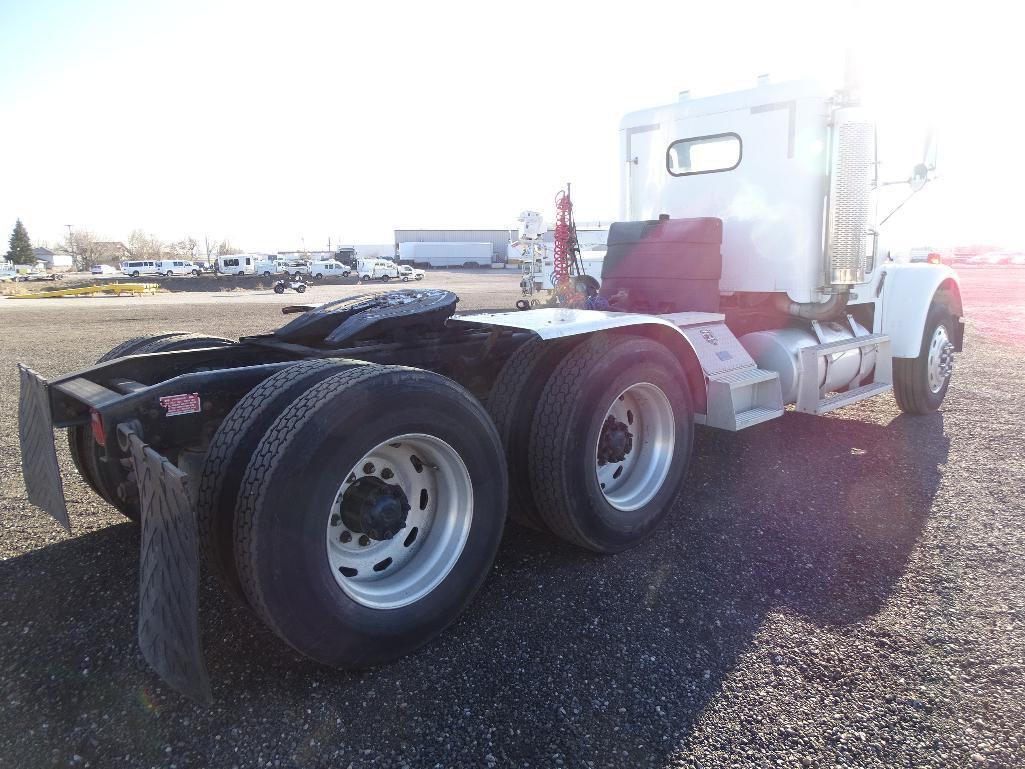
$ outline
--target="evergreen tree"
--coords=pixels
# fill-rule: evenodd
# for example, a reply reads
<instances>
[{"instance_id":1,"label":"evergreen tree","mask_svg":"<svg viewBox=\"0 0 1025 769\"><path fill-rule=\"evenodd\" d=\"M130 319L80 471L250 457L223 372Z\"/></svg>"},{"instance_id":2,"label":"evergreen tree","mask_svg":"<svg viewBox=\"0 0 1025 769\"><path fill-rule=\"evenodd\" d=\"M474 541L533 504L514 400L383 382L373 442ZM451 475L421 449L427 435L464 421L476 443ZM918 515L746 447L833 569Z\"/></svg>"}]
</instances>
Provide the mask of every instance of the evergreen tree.
<instances>
[{"instance_id":1,"label":"evergreen tree","mask_svg":"<svg viewBox=\"0 0 1025 769\"><path fill-rule=\"evenodd\" d=\"M27 231L19 218L16 223L10 238L10 247L5 258L15 264L31 265L35 264L36 260Z\"/></svg>"}]
</instances>

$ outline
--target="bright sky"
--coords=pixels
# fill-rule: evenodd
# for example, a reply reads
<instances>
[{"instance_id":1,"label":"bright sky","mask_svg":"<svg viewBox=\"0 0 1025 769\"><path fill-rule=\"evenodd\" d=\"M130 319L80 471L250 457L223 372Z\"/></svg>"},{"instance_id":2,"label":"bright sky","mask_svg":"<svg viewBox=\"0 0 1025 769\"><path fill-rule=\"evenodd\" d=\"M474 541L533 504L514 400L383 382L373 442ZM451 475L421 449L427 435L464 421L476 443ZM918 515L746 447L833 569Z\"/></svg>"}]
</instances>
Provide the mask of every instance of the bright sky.
<instances>
[{"instance_id":1,"label":"bright sky","mask_svg":"<svg viewBox=\"0 0 1025 769\"><path fill-rule=\"evenodd\" d=\"M5 234L20 215L34 240L57 241L68 223L118 241L138 227L164 238L228 239L245 249L266 251L352 242L390 243L393 227L508 227L521 209L536 208L551 216L551 200L561 184L572 180L578 220L613 219L618 211L617 123L624 112L673 101L682 88L698 95L749 87L760 72L777 81L810 74L839 83L847 39L861 43L865 91L889 119L905 128L934 120L940 128L940 181L929 186L893 220L895 238L916 246L981 241L1025 247L1021 202L1025 171L1019 136L1025 127L1021 27L1006 3L699 2L466 2L237 3L215 0L59 2L0 2L0 231ZM883 172L905 178L911 162Z\"/></svg>"}]
</instances>

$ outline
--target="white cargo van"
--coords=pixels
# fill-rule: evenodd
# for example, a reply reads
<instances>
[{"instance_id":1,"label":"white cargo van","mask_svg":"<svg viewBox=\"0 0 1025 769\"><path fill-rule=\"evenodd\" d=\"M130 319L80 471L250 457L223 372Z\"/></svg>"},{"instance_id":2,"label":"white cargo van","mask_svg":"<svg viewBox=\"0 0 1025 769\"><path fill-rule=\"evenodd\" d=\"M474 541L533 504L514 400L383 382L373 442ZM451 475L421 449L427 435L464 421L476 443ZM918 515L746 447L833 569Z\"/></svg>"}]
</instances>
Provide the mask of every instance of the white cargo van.
<instances>
[{"instance_id":1,"label":"white cargo van","mask_svg":"<svg viewBox=\"0 0 1025 769\"><path fill-rule=\"evenodd\" d=\"M201 273L199 267L190 261L180 260L161 260L155 263L158 265L158 272L169 277L175 275L193 275L197 276Z\"/></svg>"},{"instance_id":2,"label":"white cargo van","mask_svg":"<svg viewBox=\"0 0 1025 769\"><path fill-rule=\"evenodd\" d=\"M141 275L155 275L161 273L160 265L160 261L150 260L134 260L122 263L121 270L123 274L133 277L138 277Z\"/></svg>"},{"instance_id":3,"label":"white cargo van","mask_svg":"<svg viewBox=\"0 0 1025 769\"><path fill-rule=\"evenodd\" d=\"M385 282L392 278L398 278L398 271L394 262L382 259L364 259L358 261L358 275L361 280L367 280L380 279Z\"/></svg>"},{"instance_id":4,"label":"white cargo van","mask_svg":"<svg viewBox=\"0 0 1025 769\"><path fill-rule=\"evenodd\" d=\"M242 275L255 273L256 256L249 254L236 254L238 255L218 256L216 262L216 270L218 273Z\"/></svg>"},{"instance_id":5,"label":"white cargo van","mask_svg":"<svg viewBox=\"0 0 1025 769\"><path fill-rule=\"evenodd\" d=\"M325 277L348 277L351 273L351 267L334 260L309 262L301 271L316 279L321 279Z\"/></svg>"}]
</instances>

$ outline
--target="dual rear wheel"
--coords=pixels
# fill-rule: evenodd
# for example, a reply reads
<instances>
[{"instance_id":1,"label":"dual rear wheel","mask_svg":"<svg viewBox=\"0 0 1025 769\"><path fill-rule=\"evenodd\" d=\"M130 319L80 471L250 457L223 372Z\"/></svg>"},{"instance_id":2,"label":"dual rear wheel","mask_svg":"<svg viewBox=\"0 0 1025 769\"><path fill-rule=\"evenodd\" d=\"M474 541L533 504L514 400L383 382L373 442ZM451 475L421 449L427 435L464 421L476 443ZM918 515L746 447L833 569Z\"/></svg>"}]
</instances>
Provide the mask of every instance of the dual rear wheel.
<instances>
[{"instance_id":1,"label":"dual rear wheel","mask_svg":"<svg viewBox=\"0 0 1025 769\"><path fill-rule=\"evenodd\" d=\"M247 603L280 637L307 656L332 666L361 667L397 658L435 637L461 613L486 577L495 558L504 523L507 482L500 440L486 412L468 392L452 381L427 371L346 361L303 361L275 374L241 400L216 432L203 469L197 510L206 560L238 598ZM398 404L384 411L372 406L381 401Z\"/></svg>"},{"instance_id":2,"label":"dual rear wheel","mask_svg":"<svg viewBox=\"0 0 1025 769\"><path fill-rule=\"evenodd\" d=\"M679 362L659 344L638 337L596 337L552 353L523 349L516 358L529 372L547 371L539 392L533 379L491 392L511 394L516 417L531 416L531 430L513 452L501 442L517 419L502 413L499 431L478 401L453 381L427 371L339 360L304 361L277 373L242 399L220 427L209 450L200 485L198 511L206 558L228 587L288 643L307 656L335 667L363 667L394 659L429 641L460 615L492 567L503 528L507 498L517 500L517 515L530 514L537 526L600 553L621 551L648 536L670 509L687 472L694 418ZM379 402L398 404L385 411L374 407ZM521 486L513 494L506 478Z\"/></svg>"},{"instance_id":3,"label":"dual rear wheel","mask_svg":"<svg viewBox=\"0 0 1025 769\"><path fill-rule=\"evenodd\" d=\"M488 402L502 438L510 471L510 516L534 529L546 530L586 549L609 553L626 550L648 537L670 510L684 483L693 445L693 408L683 368L676 356L660 343L637 336L611 333L595 335L577 344L529 341L512 356L500 372Z\"/></svg>"}]
</instances>

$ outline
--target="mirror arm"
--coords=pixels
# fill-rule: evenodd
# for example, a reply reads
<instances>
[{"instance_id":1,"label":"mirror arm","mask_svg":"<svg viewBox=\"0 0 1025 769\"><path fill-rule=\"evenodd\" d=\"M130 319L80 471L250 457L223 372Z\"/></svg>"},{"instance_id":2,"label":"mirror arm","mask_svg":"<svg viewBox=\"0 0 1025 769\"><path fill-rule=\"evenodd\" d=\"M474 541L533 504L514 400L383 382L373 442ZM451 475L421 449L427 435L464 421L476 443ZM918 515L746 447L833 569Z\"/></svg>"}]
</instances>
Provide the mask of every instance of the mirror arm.
<instances>
[{"instance_id":1,"label":"mirror arm","mask_svg":"<svg viewBox=\"0 0 1025 769\"><path fill-rule=\"evenodd\" d=\"M925 188L926 184L922 184L924 185L916 190L913 190L895 207L879 222L878 226L881 227L886 223L886 221L896 213L910 200L920 191ZM926 183L929 181L927 178Z\"/></svg>"}]
</instances>

